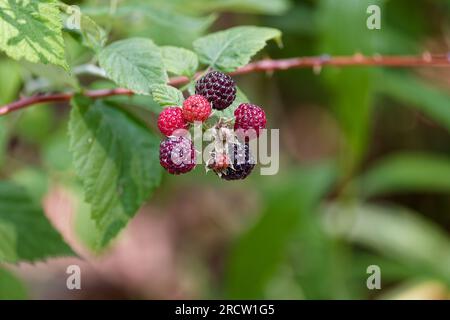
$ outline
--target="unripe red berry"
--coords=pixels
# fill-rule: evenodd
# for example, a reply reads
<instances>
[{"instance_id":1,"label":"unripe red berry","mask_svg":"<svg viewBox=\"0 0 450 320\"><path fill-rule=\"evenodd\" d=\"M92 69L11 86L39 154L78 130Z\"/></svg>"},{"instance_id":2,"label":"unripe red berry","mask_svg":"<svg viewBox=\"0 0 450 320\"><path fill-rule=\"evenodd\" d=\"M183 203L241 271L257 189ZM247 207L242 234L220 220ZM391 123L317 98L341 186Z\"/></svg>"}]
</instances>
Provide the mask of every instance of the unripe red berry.
<instances>
[{"instance_id":1,"label":"unripe red berry","mask_svg":"<svg viewBox=\"0 0 450 320\"><path fill-rule=\"evenodd\" d=\"M182 109L184 119L189 122L201 121L202 122L206 120L210 116L211 112L211 105L208 100L204 97L200 95L192 95L184 101L183 106L183 111Z\"/></svg>"},{"instance_id":2,"label":"unripe red berry","mask_svg":"<svg viewBox=\"0 0 450 320\"><path fill-rule=\"evenodd\" d=\"M188 125L182 114L182 109L179 107L168 107L163 110L159 115L158 120L158 127L161 132L162 133L167 136L171 136L176 130L181 129L187 129Z\"/></svg>"}]
</instances>

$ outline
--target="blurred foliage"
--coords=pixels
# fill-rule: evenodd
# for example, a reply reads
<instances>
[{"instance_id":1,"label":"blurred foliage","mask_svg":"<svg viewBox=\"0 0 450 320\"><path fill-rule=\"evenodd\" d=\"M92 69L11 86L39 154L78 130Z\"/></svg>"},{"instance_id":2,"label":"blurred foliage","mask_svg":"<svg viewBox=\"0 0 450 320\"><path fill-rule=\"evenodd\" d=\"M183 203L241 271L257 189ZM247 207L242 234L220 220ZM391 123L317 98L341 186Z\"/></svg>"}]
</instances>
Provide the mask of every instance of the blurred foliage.
<instances>
[{"instance_id":1,"label":"blurred foliage","mask_svg":"<svg viewBox=\"0 0 450 320\"><path fill-rule=\"evenodd\" d=\"M3 104L10 102L14 99L18 91L21 84L21 76L19 66L14 62L4 60L0 60L0 83L2 84L0 87L0 103ZM9 133L9 127L6 120L0 118L0 166L2 166L5 157L5 153L8 141Z\"/></svg>"},{"instance_id":2,"label":"blurred foliage","mask_svg":"<svg viewBox=\"0 0 450 320\"><path fill-rule=\"evenodd\" d=\"M345 155L342 161L344 165L344 172L351 171L361 159L367 146L373 98L373 92L374 70L367 68L348 68L343 70L339 69L328 69L324 71L324 79L330 87L332 93L330 97L331 104L344 133L348 147L344 153ZM337 55L366 54L372 54L377 52L377 43L382 42L380 33L375 33L367 28L354 26L362 26L366 23L367 15L361 15L370 4L378 4L383 12L382 1L362 0L346 1L346 4L331 0L325 0L320 2L317 14L320 33L319 44L321 52Z\"/></svg>"},{"instance_id":3,"label":"blurred foliage","mask_svg":"<svg viewBox=\"0 0 450 320\"><path fill-rule=\"evenodd\" d=\"M445 156L415 153L405 153L386 156L378 163L364 173L362 177L358 178L358 189L363 197L371 197L384 194L391 194L403 192L435 192L450 193L450 158Z\"/></svg>"},{"instance_id":4,"label":"blurred foliage","mask_svg":"<svg viewBox=\"0 0 450 320\"><path fill-rule=\"evenodd\" d=\"M16 124L15 129L19 137L25 142L39 144L47 139L51 134L53 129L53 124L55 123L54 114L50 105L39 105L35 108L32 108L22 115Z\"/></svg>"},{"instance_id":5,"label":"blurred foliage","mask_svg":"<svg viewBox=\"0 0 450 320\"><path fill-rule=\"evenodd\" d=\"M0 268L0 300L23 300L28 298L28 295L22 283L18 278L8 271L4 269Z\"/></svg>"},{"instance_id":6,"label":"blurred foliage","mask_svg":"<svg viewBox=\"0 0 450 320\"><path fill-rule=\"evenodd\" d=\"M252 220L237 220L241 231L226 248L220 247L214 252L222 257L223 269L218 283L207 283L197 296L208 298L297 298L305 299L383 298L447 298L450 286L450 199L450 87L448 70L390 70L375 68L326 68L322 70L289 70L275 74L268 80L265 75L250 75L237 78L241 101L247 100L242 91L266 108L271 128L281 128L281 170L277 176L252 177L242 185L256 195L260 205ZM363 54L420 54L425 51L449 54L450 1L366 0L273 0L269 1L243 0L127 0L117 1L87 0L66 2L80 5L83 15L84 32L65 30L66 60L72 72L63 72L61 68L21 61L17 63L4 56L0 57L0 101L3 105L23 95L54 91L76 91L80 86L92 88L113 88L115 84L90 71L98 62L94 55L107 33L110 42L132 37L151 38L157 46L180 46L194 51L193 41L213 31L249 24L282 30L283 50L270 43L268 53L273 58L318 55L328 56ZM47 233L48 222L32 215L40 210L37 204L56 186L65 186L77 200L75 223L75 234L88 249L94 250L102 236L89 215L91 207L82 200L81 185L74 172L67 131L69 108L58 104L37 106L0 118L0 175L13 182L8 190L18 197L19 184L29 195L24 201L26 225L39 223ZM309 159L307 152L299 151L300 159L285 142L294 135L294 149L304 140L310 141L314 150L332 142L316 137L310 127L299 124L287 129L285 123L300 119L321 130L322 115L308 116L309 106L316 106L338 126L336 152ZM139 125L152 127L161 108L150 96L108 97L104 103L122 106L120 111L140 120ZM6 190L1 196L0 227L27 239L31 246L39 236L15 225L16 221L4 219L16 209L9 206ZM0 299L27 298L23 284L7 270L0 267ZM155 202L171 198L180 179L187 185L201 182L219 188L210 178L195 173L177 180L164 176L162 191L154 197ZM368 4L379 4L382 14L382 30L366 29L367 9ZM369 291L366 286L368 265L379 265L382 273L382 291ZM0 255L12 261L28 253L1 240ZM194 69L174 64L184 59L165 57L173 62L172 71L191 76ZM57 238L57 247L48 246L42 256L59 252L71 253ZM215 272L206 261L201 260L201 276L210 279ZM184 50L182 57L192 56Z\"/></svg>"},{"instance_id":7,"label":"blurred foliage","mask_svg":"<svg viewBox=\"0 0 450 320\"><path fill-rule=\"evenodd\" d=\"M401 263L412 267L416 271L415 277L438 279L448 284L450 283L450 275L448 271L450 264L450 242L447 235L436 226L403 208L382 206L352 204L332 206L327 209L328 227L332 234L336 234L358 244L368 247ZM378 232L381 226L384 233Z\"/></svg>"},{"instance_id":8,"label":"blurred foliage","mask_svg":"<svg viewBox=\"0 0 450 320\"><path fill-rule=\"evenodd\" d=\"M27 190L19 185L8 182L0 182L0 227L2 238L0 245L0 261L14 263L20 261L27 261L32 262L55 256L68 256L73 255L73 252L63 240L61 236L52 226L43 213L36 198L29 196ZM26 176L28 186L31 182L35 188L35 181L30 181Z\"/></svg>"},{"instance_id":9,"label":"blurred foliage","mask_svg":"<svg viewBox=\"0 0 450 320\"><path fill-rule=\"evenodd\" d=\"M450 130L450 114L447 108L442 107L447 105L450 98L450 93L427 84L410 75L403 74L399 74L392 72L383 72L379 77L377 88L379 92L387 95L407 105L407 106L416 108L435 121L441 124Z\"/></svg>"},{"instance_id":10,"label":"blurred foliage","mask_svg":"<svg viewBox=\"0 0 450 320\"><path fill-rule=\"evenodd\" d=\"M304 169L294 172L290 172L290 176L285 176L281 184L276 182L272 184L265 190L266 200L266 206L262 213L261 219L248 231L238 241L231 253L228 270L227 285L228 298L236 299L249 297L264 298L264 292L266 284L276 270L285 255L288 243L299 226L315 220L313 214L317 207L319 199L324 195L331 184L335 172L328 166L323 165L312 168Z\"/></svg>"}]
</instances>

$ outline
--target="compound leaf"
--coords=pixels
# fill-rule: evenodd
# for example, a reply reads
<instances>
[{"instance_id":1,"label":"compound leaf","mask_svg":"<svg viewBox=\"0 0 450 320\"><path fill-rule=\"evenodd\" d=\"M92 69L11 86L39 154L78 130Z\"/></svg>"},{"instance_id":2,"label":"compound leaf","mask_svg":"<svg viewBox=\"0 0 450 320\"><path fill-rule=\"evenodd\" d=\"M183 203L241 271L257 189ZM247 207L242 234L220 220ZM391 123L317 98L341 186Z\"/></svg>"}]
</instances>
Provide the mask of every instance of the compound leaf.
<instances>
[{"instance_id":1,"label":"compound leaf","mask_svg":"<svg viewBox=\"0 0 450 320\"><path fill-rule=\"evenodd\" d=\"M77 96L73 100L73 108L71 114L69 126L70 146L74 161L75 169L83 184L86 201L91 205L91 218L96 221L97 226L102 235L98 245L99 249L107 245L130 220L159 183L161 176L161 170L158 157L159 139L146 128L126 113L118 109L113 105L103 101L94 102L89 99Z\"/></svg>"},{"instance_id":2,"label":"compound leaf","mask_svg":"<svg viewBox=\"0 0 450 320\"><path fill-rule=\"evenodd\" d=\"M182 106L184 99L183 95L181 91L171 86L163 84L159 84L161 85L156 85L152 87L152 95L154 100L161 106Z\"/></svg>"},{"instance_id":3,"label":"compound leaf","mask_svg":"<svg viewBox=\"0 0 450 320\"><path fill-rule=\"evenodd\" d=\"M68 70L68 67L65 56L64 43L62 35L62 24L57 1L51 0L38 1L26 0L19 1L7 0L0 0L0 49L13 59L19 60L24 59L34 63L41 62L45 64L56 64Z\"/></svg>"},{"instance_id":4,"label":"compound leaf","mask_svg":"<svg viewBox=\"0 0 450 320\"><path fill-rule=\"evenodd\" d=\"M26 261L31 262L54 256L69 255L73 255L72 251L62 238L55 230L45 216L42 210L32 199L23 188L15 184L1 180L0 185L0 262L13 262Z\"/></svg>"},{"instance_id":5,"label":"compound leaf","mask_svg":"<svg viewBox=\"0 0 450 320\"><path fill-rule=\"evenodd\" d=\"M201 62L206 64L213 68L226 72L231 72L242 66L247 64L250 60L252 56L265 47L267 41L273 39L280 43L281 33L279 30L271 28L248 26L239 26L207 35L196 40L193 44L195 50L199 56Z\"/></svg>"},{"instance_id":6,"label":"compound leaf","mask_svg":"<svg viewBox=\"0 0 450 320\"><path fill-rule=\"evenodd\" d=\"M144 38L132 38L115 42L101 50L99 54L99 61L100 65L105 71L108 77L120 86L130 89L139 94L150 94L152 85L160 83L164 83L168 80L161 54L160 48L155 45L152 40Z\"/></svg>"},{"instance_id":7,"label":"compound leaf","mask_svg":"<svg viewBox=\"0 0 450 320\"><path fill-rule=\"evenodd\" d=\"M170 46L165 46L161 48L164 64L168 72L172 73L175 75L183 75L189 77L194 75L198 67L198 59L197 55L193 52L189 50L182 48Z\"/></svg>"}]
</instances>

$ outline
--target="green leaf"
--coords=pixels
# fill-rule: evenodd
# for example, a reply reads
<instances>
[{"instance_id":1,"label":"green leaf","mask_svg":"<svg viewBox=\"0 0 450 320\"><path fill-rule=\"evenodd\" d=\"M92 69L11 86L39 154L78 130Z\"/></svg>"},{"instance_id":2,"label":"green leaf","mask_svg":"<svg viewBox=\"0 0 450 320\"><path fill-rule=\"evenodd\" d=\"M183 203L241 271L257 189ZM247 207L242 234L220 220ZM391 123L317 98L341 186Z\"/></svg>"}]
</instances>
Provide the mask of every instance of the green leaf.
<instances>
[{"instance_id":1,"label":"green leaf","mask_svg":"<svg viewBox=\"0 0 450 320\"><path fill-rule=\"evenodd\" d=\"M97 51L102 48L105 44L107 40L107 35L105 31L99 26L89 17L85 15L81 15L80 32L83 40L82 44Z\"/></svg>"},{"instance_id":2,"label":"green leaf","mask_svg":"<svg viewBox=\"0 0 450 320\"><path fill-rule=\"evenodd\" d=\"M425 220L420 216L404 208L359 204L343 205L335 204L328 207L325 217L325 222L328 232L336 236L344 237L351 241L372 249L383 255L413 267L419 275L439 277L450 284L450 275L448 271L450 264L450 240L444 231L437 226Z\"/></svg>"},{"instance_id":3,"label":"green leaf","mask_svg":"<svg viewBox=\"0 0 450 320\"><path fill-rule=\"evenodd\" d=\"M240 26L221 31L205 36L194 41L193 45L195 50L199 56L201 62L206 64L213 68L226 72L231 72L244 65L248 64L252 56L265 47L267 41L273 39L280 43L281 39L281 33L278 29L250 26Z\"/></svg>"},{"instance_id":4,"label":"green leaf","mask_svg":"<svg viewBox=\"0 0 450 320\"><path fill-rule=\"evenodd\" d=\"M437 89L409 75L397 73L390 71L384 71L377 82L377 90L381 93L385 94L401 102L406 104L406 106L415 108L446 128L450 131L450 108L448 107L450 104L450 94L442 90Z\"/></svg>"},{"instance_id":5,"label":"green leaf","mask_svg":"<svg viewBox=\"0 0 450 320\"><path fill-rule=\"evenodd\" d=\"M227 270L226 286L227 296L233 299L257 299L264 298L264 293L266 286L277 270L287 249L289 243L301 222L314 211L319 201L330 185L334 178L334 169L326 164L314 167L304 168L282 179L282 184L271 183L265 199L265 207L260 218L252 228L242 235L232 248L229 258Z\"/></svg>"},{"instance_id":6,"label":"green leaf","mask_svg":"<svg viewBox=\"0 0 450 320\"><path fill-rule=\"evenodd\" d=\"M63 3L59 3L62 10L67 15L64 23L64 27L69 31L77 33L81 36L81 41L83 45L96 51L100 50L105 44L107 40L107 35L105 31L94 21L88 16L84 14L80 11L79 7L75 6L70 6Z\"/></svg>"},{"instance_id":7,"label":"green leaf","mask_svg":"<svg viewBox=\"0 0 450 320\"><path fill-rule=\"evenodd\" d=\"M14 100L18 95L22 82L22 77L20 68L19 64L13 61L7 60L0 60L0 104L5 104L10 102Z\"/></svg>"},{"instance_id":8,"label":"green leaf","mask_svg":"<svg viewBox=\"0 0 450 320\"><path fill-rule=\"evenodd\" d=\"M22 81L21 77L20 68L18 64L12 61L0 60L0 105L5 104L13 100L18 94ZM1 117L0 122L0 169L6 156L6 150L8 142L10 129L7 120Z\"/></svg>"},{"instance_id":9,"label":"green leaf","mask_svg":"<svg viewBox=\"0 0 450 320\"><path fill-rule=\"evenodd\" d=\"M242 13L261 14L280 14L286 11L289 6L289 2L286 0L272 0L268 1L254 0L196 0L192 1L189 1L189 5L197 12L214 12L221 11Z\"/></svg>"},{"instance_id":10,"label":"green leaf","mask_svg":"<svg viewBox=\"0 0 450 320\"><path fill-rule=\"evenodd\" d=\"M450 157L429 154L413 153L402 153L385 157L371 168L357 180L358 185L364 197L368 197L387 194L406 192L450 192Z\"/></svg>"},{"instance_id":11,"label":"green leaf","mask_svg":"<svg viewBox=\"0 0 450 320\"><path fill-rule=\"evenodd\" d=\"M72 159L71 155L69 151L69 138L67 134L67 130L65 126L57 131L54 131L52 136L46 141L42 148L41 155L43 166L47 170L43 172L55 172L59 173L63 172L72 174L73 170Z\"/></svg>"},{"instance_id":12,"label":"green leaf","mask_svg":"<svg viewBox=\"0 0 450 320\"><path fill-rule=\"evenodd\" d=\"M361 160L366 150L369 136L374 94L372 84L374 77L373 70L352 68L354 69L347 69L334 73L335 70L329 70L325 72L324 78L332 93L331 104L342 131L345 137L346 145L343 154L341 164L345 173L351 172L358 164Z\"/></svg>"},{"instance_id":13,"label":"green leaf","mask_svg":"<svg viewBox=\"0 0 450 320\"><path fill-rule=\"evenodd\" d=\"M114 103L118 105L127 106L131 106L135 107L158 114L160 113L162 109L160 105L153 100L152 96L147 95L143 95L133 94L135 95L121 96L113 96L103 99L107 101ZM91 89L113 89L117 87L114 83L107 80L100 80L91 84Z\"/></svg>"},{"instance_id":14,"label":"green leaf","mask_svg":"<svg viewBox=\"0 0 450 320\"><path fill-rule=\"evenodd\" d=\"M152 85L160 83L163 84L168 80L160 50L150 39L142 38L133 38L115 42L100 51L99 56L99 62L101 67L105 70L108 77L120 86L130 89L139 94L150 94Z\"/></svg>"},{"instance_id":15,"label":"green leaf","mask_svg":"<svg viewBox=\"0 0 450 320\"><path fill-rule=\"evenodd\" d=\"M116 11L111 15L110 5L83 7L83 11L91 16L95 17L97 21L101 20L109 24L114 22L115 30L123 30L125 35L144 36L152 39L157 43L161 45L173 45L187 47L191 46L192 42L206 31L216 19L216 15L212 14L207 16L195 16L187 15L172 7L168 0L158 3L147 1L134 1L128 0L119 5ZM182 7L186 7L186 2L184 2Z\"/></svg>"},{"instance_id":16,"label":"green leaf","mask_svg":"<svg viewBox=\"0 0 450 320\"><path fill-rule=\"evenodd\" d=\"M2 168L7 151L8 139L9 138L8 129L6 125L5 119L0 119L0 169Z\"/></svg>"},{"instance_id":17,"label":"green leaf","mask_svg":"<svg viewBox=\"0 0 450 320\"><path fill-rule=\"evenodd\" d=\"M72 251L64 242L62 238L53 228L45 216L42 210L28 195L26 190L12 183L3 181L0 184L0 261L7 262L13 262L26 261L31 262L55 256L63 256L73 255Z\"/></svg>"},{"instance_id":18,"label":"green leaf","mask_svg":"<svg viewBox=\"0 0 450 320\"><path fill-rule=\"evenodd\" d=\"M346 148L342 154L342 165L344 174L348 174L355 169L363 157L366 150L369 134L373 100L373 83L376 74L369 68L325 68L322 78L332 94L330 101L346 141ZM366 54L373 54L378 52L378 45L384 41L383 32L374 32L366 27L367 14L366 10L369 5L376 4L383 10L383 2L378 0L343 0L339 1L329 0L321 0L316 15L320 34L319 51L333 55L350 55L360 52Z\"/></svg>"},{"instance_id":19,"label":"green leaf","mask_svg":"<svg viewBox=\"0 0 450 320\"><path fill-rule=\"evenodd\" d=\"M47 65L39 63L31 63L26 61L21 63L23 71L26 75L25 77L31 78L32 80L25 83L25 94L30 95L44 91L62 91L70 89L73 90L77 90L80 88L77 77L72 73L61 72L60 67L53 65Z\"/></svg>"},{"instance_id":20,"label":"green leaf","mask_svg":"<svg viewBox=\"0 0 450 320\"><path fill-rule=\"evenodd\" d=\"M146 128L124 112L118 109L114 105L99 101L94 102L86 98L76 96L73 100L73 105L69 124L70 148L73 155L75 169L83 184L86 201L91 205L91 216L96 222L102 236L98 244L99 249L107 245L128 222L160 182L161 174L161 168L159 164L159 139Z\"/></svg>"},{"instance_id":21,"label":"green leaf","mask_svg":"<svg viewBox=\"0 0 450 320\"><path fill-rule=\"evenodd\" d=\"M4 269L0 268L0 300L22 300L27 299L27 294L26 289L21 281L14 275L8 271Z\"/></svg>"},{"instance_id":22,"label":"green leaf","mask_svg":"<svg viewBox=\"0 0 450 320\"><path fill-rule=\"evenodd\" d=\"M9 180L19 186L23 187L32 200L36 203L41 203L48 190L49 185L49 178L46 172L30 167L26 167L13 173Z\"/></svg>"},{"instance_id":23,"label":"green leaf","mask_svg":"<svg viewBox=\"0 0 450 320\"><path fill-rule=\"evenodd\" d=\"M98 244L101 240L103 236L102 232L97 226L96 221L93 220L90 214L90 205L83 201L82 190L78 190L78 187L73 187L73 194L77 200L76 209L75 211L76 213L74 221L74 228L79 240L88 248L95 253L98 251Z\"/></svg>"},{"instance_id":24,"label":"green leaf","mask_svg":"<svg viewBox=\"0 0 450 320\"><path fill-rule=\"evenodd\" d=\"M202 17L197 17L184 14L171 8L164 8L146 1L144 4L137 5L133 5L130 10L133 16L138 10L147 23L144 32L150 34L152 38L160 44L179 45L189 46L193 40L206 31L216 19L216 15L214 14Z\"/></svg>"},{"instance_id":25,"label":"green leaf","mask_svg":"<svg viewBox=\"0 0 450 320\"><path fill-rule=\"evenodd\" d=\"M182 106L184 99L182 92L176 88L164 84L159 85L152 86L152 96L155 101L161 106Z\"/></svg>"},{"instance_id":26,"label":"green leaf","mask_svg":"<svg viewBox=\"0 0 450 320\"><path fill-rule=\"evenodd\" d=\"M169 46L161 47L163 60L167 71L175 75L183 75L188 77L192 77L195 73L198 67L198 59L197 55L193 52L187 49Z\"/></svg>"},{"instance_id":27,"label":"green leaf","mask_svg":"<svg viewBox=\"0 0 450 320\"><path fill-rule=\"evenodd\" d=\"M20 118L17 121L15 125L14 132L20 139L29 143L37 145L41 145L45 143L46 139L52 135L52 130L56 121L55 119L53 106L47 104L43 104L36 108L30 108L24 111Z\"/></svg>"},{"instance_id":28,"label":"green leaf","mask_svg":"<svg viewBox=\"0 0 450 320\"><path fill-rule=\"evenodd\" d=\"M317 17L315 14L315 8L310 6L305 3L297 3L296 5L291 7L287 12L282 15L272 16L265 18L266 23L271 26L282 30L284 34L292 34L312 37L316 37L318 32L317 23Z\"/></svg>"},{"instance_id":29,"label":"green leaf","mask_svg":"<svg viewBox=\"0 0 450 320\"><path fill-rule=\"evenodd\" d=\"M323 228L318 209L312 211L304 213L300 224L295 234L295 238L291 241L287 261L292 262L295 272L295 279L301 287L306 299L350 299L355 298L353 290L349 289L352 284L348 283L349 276L354 276L349 269L355 261L347 258L348 244L330 237Z\"/></svg>"},{"instance_id":30,"label":"green leaf","mask_svg":"<svg viewBox=\"0 0 450 320\"><path fill-rule=\"evenodd\" d=\"M51 0L38 1L28 0L17 1L7 0L0 0L0 49L4 51L7 55L17 60L24 59L35 63L40 62L45 64L49 63L59 65L68 70L68 66L65 58L64 43L61 30L62 24L57 1Z\"/></svg>"}]
</instances>

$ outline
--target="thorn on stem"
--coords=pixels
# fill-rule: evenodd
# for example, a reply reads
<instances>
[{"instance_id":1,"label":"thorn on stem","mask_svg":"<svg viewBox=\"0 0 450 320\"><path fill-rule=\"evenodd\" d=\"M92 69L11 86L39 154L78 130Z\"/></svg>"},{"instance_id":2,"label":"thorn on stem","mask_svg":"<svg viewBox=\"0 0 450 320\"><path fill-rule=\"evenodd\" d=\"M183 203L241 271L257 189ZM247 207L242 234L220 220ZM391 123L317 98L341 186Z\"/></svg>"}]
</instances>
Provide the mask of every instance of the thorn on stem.
<instances>
[{"instance_id":1,"label":"thorn on stem","mask_svg":"<svg viewBox=\"0 0 450 320\"><path fill-rule=\"evenodd\" d=\"M362 53L358 52L356 53L355 53L353 57L356 62L360 62L364 61L364 55Z\"/></svg>"},{"instance_id":2,"label":"thorn on stem","mask_svg":"<svg viewBox=\"0 0 450 320\"><path fill-rule=\"evenodd\" d=\"M373 54L373 60L376 62L381 62L383 59L382 55L378 53L374 53L376 54Z\"/></svg>"},{"instance_id":3,"label":"thorn on stem","mask_svg":"<svg viewBox=\"0 0 450 320\"><path fill-rule=\"evenodd\" d=\"M331 60L331 56L328 54L322 54L320 57L321 64L324 64Z\"/></svg>"},{"instance_id":4,"label":"thorn on stem","mask_svg":"<svg viewBox=\"0 0 450 320\"><path fill-rule=\"evenodd\" d=\"M322 66L321 64L317 64L313 66L313 73L316 75L320 75L320 74L322 70Z\"/></svg>"},{"instance_id":5,"label":"thorn on stem","mask_svg":"<svg viewBox=\"0 0 450 320\"><path fill-rule=\"evenodd\" d=\"M422 54L422 58L425 62L429 63L432 62L432 56L430 52L426 51Z\"/></svg>"}]
</instances>

